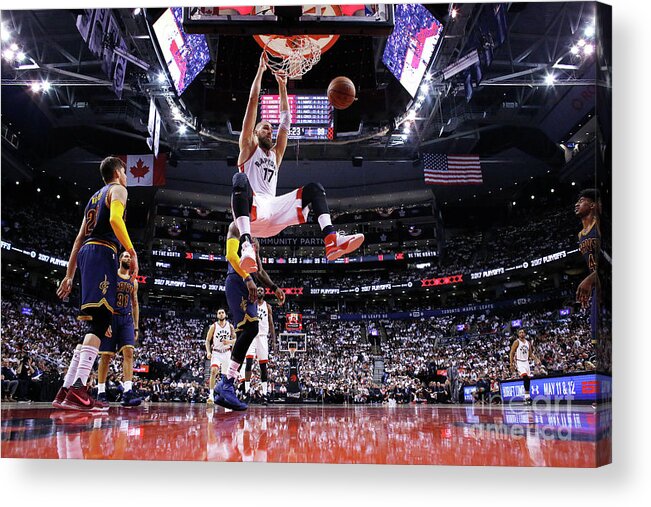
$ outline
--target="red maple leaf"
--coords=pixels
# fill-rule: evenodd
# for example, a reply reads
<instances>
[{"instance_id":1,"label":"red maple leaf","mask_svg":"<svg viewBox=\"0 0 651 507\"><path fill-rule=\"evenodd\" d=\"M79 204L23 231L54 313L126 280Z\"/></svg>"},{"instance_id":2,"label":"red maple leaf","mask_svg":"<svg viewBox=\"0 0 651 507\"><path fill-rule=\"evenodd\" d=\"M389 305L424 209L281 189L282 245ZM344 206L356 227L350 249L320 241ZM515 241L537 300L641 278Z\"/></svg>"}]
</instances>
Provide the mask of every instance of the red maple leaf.
<instances>
[{"instance_id":1,"label":"red maple leaf","mask_svg":"<svg viewBox=\"0 0 651 507\"><path fill-rule=\"evenodd\" d=\"M148 166L144 163L142 159L139 158L137 164L134 166L130 167L130 171L134 178L136 178L140 183L140 179L145 177L145 176L150 170Z\"/></svg>"}]
</instances>

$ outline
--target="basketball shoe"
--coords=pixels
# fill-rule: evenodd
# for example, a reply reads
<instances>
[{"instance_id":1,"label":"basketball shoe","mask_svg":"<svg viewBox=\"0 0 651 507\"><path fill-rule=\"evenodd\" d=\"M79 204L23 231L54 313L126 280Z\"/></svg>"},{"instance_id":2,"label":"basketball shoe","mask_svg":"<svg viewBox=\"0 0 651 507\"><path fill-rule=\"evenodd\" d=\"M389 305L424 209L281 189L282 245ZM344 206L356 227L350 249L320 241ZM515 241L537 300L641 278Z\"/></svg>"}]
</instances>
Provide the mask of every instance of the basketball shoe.
<instances>
[{"instance_id":1,"label":"basketball shoe","mask_svg":"<svg viewBox=\"0 0 651 507\"><path fill-rule=\"evenodd\" d=\"M222 378L216 387L214 399L215 403L226 408L238 411L242 411L247 409L248 405L239 400L236 394L234 386L234 378L226 378L223 375Z\"/></svg>"},{"instance_id":2,"label":"basketball shoe","mask_svg":"<svg viewBox=\"0 0 651 507\"><path fill-rule=\"evenodd\" d=\"M363 233L348 235L337 232L329 234L325 237L326 253L326 258L329 260L335 260L346 254L353 252L361 246L365 238Z\"/></svg>"},{"instance_id":3,"label":"basketball shoe","mask_svg":"<svg viewBox=\"0 0 651 507\"><path fill-rule=\"evenodd\" d=\"M81 411L91 412L96 411L107 411L109 407L108 403L94 399L89 395L87 386L77 387L71 386L68 391L66 398L62 403L62 408L66 408Z\"/></svg>"},{"instance_id":4,"label":"basketball shoe","mask_svg":"<svg viewBox=\"0 0 651 507\"><path fill-rule=\"evenodd\" d=\"M120 404L124 407L134 407L138 406L142 403L142 399L135 394L133 390L129 390L124 393Z\"/></svg>"},{"instance_id":5,"label":"basketball shoe","mask_svg":"<svg viewBox=\"0 0 651 507\"><path fill-rule=\"evenodd\" d=\"M65 387L61 387L52 403L53 408L62 409L66 407L62 406L63 402L66 398L69 389Z\"/></svg>"},{"instance_id":6,"label":"basketball shoe","mask_svg":"<svg viewBox=\"0 0 651 507\"><path fill-rule=\"evenodd\" d=\"M250 242L244 241L241 245L241 250L240 261L239 265L241 269L249 273L254 273L258 271L256 256L254 248Z\"/></svg>"}]
</instances>

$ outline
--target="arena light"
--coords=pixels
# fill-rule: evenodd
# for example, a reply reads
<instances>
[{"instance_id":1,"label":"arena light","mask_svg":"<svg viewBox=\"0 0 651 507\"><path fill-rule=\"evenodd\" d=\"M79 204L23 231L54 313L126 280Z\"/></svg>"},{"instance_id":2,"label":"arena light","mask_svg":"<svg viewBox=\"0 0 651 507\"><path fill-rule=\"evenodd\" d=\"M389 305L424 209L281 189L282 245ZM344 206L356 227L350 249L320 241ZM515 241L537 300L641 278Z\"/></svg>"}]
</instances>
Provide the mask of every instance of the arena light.
<instances>
[{"instance_id":1,"label":"arena light","mask_svg":"<svg viewBox=\"0 0 651 507\"><path fill-rule=\"evenodd\" d=\"M136 16L138 16L141 12L141 8L135 8L133 11L133 15Z\"/></svg>"},{"instance_id":2,"label":"arena light","mask_svg":"<svg viewBox=\"0 0 651 507\"><path fill-rule=\"evenodd\" d=\"M552 192L550 193L552 193L556 192L555 191L554 187L553 189L552 187L550 191Z\"/></svg>"},{"instance_id":3,"label":"arena light","mask_svg":"<svg viewBox=\"0 0 651 507\"><path fill-rule=\"evenodd\" d=\"M10 62L14 60L15 55L13 51L11 49L7 49L2 52L4 59Z\"/></svg>"},{"instance_id":4,"label":"arena light","mask_svg":"<svg viewBox=\"0 0 651 507\"><path fill-rule=\"evenodd\" d=\"M60 195L58 193L56 197L58 199L60 199Z\"/></svg>"},{"instance_id":5,"label":"arena light","mask_svg":"<svg viewBox=\"0 0 651 507\"><path fill-rule=\"evenodd\" d=\"M14 42L10 45L10 49L15 52L18 51L19 48L18 44Z\"/></svg>"},{"instance_id":6,"label":"arena light","mask_svg":"<svg viewBox=\"0 0 651 507\"><path fill-rule=\"evenodd\" d=\"M160 83L164 83L166 81L166 77L164 73L159 73L158 76L158 82Z\"/></svg>"},{"instance_id":7,"label":"arena light","mask_svg":"<svg viewBox=\"0 0 651 507\"><path fill-rule=\"evenodd\" d=\"M412 121L416 119L416 111L412 109L413 110L410 110L407 116L407 119L410 121Z\"/></svg>"},{"instance_id":8,"label":"arena light","mask_svg":"<svg viewBox=\"0 0 651 507\"><path fill-rule=\"evenodd\" d=\"M514 207L516 205L516 201L513 201L512 204Z\"/></svg>"},{"instance_id":9,"label":"arena light","mask_svg":"<svg viewBox=\"0 0 651 507\"><path fill-rule=\"evenodd\" d=\"M450 17L455 20L458 14L458 9L454 8L450 11Z\"/></svg>"},{"instance_id":10,"label":"arena light","mask_svg":"<svg viewBox=\"0 0 651 507\"><path fill-rule=\"evenodd\" d=\"M16 181L16 185L19 185L21 183L18 181Z\"/></svg>"},{"instance_id":11,"label":"arena light","mask_svg":"<svg viewBox=\"0 0 651 507\"><path fill-rule=\"evenodd\" d=\"M16 61L21 62L25 60L26 56L26 55L24 52L20 51L16 54Z\"/></svg>"},{"instance_id":12,"label":"arena light","mask_svg":"<svg viewBox=\"0 0 651 507\"><path fill-rule=\"evenodd\" d=\"M536 196L532 195L529 197L533 200L536 198L534 197Z\"/></svg>"},{"instance_id":13,"label":"arena light","mask_svg":"<svg viewBox=\"0 0 651 507\"><path fill-rule=\"evenodd\" d=\"M182 136L183 135L187 133L187 126L185 125L181 125L179 128L179 132Z\"/></svg>"},{"instance_id":14,"label":"arena light","mask_svg":"<svg viewBox=\"0 0 651 507\"><path fill-rule=\"evenodd\" d=\"M575 55L579 55L580 50L578 46L577 45L573 45L570 50L571 54Z\"/></svg>"},{"instance_id":15,"label":"arena light","mask_svg":"<svg viewBox=\"0 0 651 507\"><path fill-rule=\"evenodd\" d=\"M38 190L36 191L40 193L41 191L41 189L40 188L35 189Z\"/></svg>"},{"instance_id":16,"label":"arena light","mask_svg":"<svg viewBox=\"0 0 651 507\"><path fill-rule=\"evenodd\" d=\"M576 184L577 183L573 181L572 183L571 181L571 186L575 186Z\"/></svg>"},{"instance_id":17,"label":"arena light","mask_svg":"<svg viewBox=\"0 0 651 507\"><path fill-rule=\"evenodd\" d=\"M51 86L49 82L48 81L44 81L41 83L41 87L44 92L48 92L51 88Z\"/></svg>"},{"instance_id":18,"label":"arena light","mask_svg":"<svg viewBox=\"0 0 651 507\"><path fill-rule=\"evenodd\" d=\"M595 28L594 24L590 24L592 25L587 26L584 31L584 35L589 38L593 37L595 33Z\"/></svg>"},{"instance_id":19,"label":"arena light","mask_svg":"<svg viewBox=\"0 0 651 507\"><path fill-rule=\"evenodd\" d=\"M36 93L38 93L41 89L41 83L37 82L33 82L31 85L31 90Z\"/></svg>"},{"instance_id":20,"label":"arena light","mask_svg":"<svg viewBox=\"0 0 651 507\"><path fill-rule=\"evenodd\" d=\"M0 37L3 42L9 41L10 40L12 35L10 30L8 29L4 23L3 23L1 27Z\"/></svg>"},{"instance_id":21,"label":"arena light","mask_svg":"<svg viewBox=\"0 0 651 507\"><path fill-rule=\"evenodd\" d=\"M545 84L548 86L553 86L556 80L556 78L554 74L547 74L545 78Z\"/></svg>"},{"instance_id":22,"label":"arena light","mask_svg":"<svg viewBox=\"0 0 651 507\"><path fill-rule=\"evenodd\" d=\"M586 44L583 49L585 55L589 56L590 55L594 52L594 46L591 44Z\"/></svg>"},{"instance_id":23,"label":"arena light","mask_svg":"<svg viewBox=\"0 0 651 507\"><path fill-rule=\"evenodd\" d=\"M577 44L579 48L581 48L586 45L586 41L584 39L580 39Z\"/></svg>"}]
</instances>

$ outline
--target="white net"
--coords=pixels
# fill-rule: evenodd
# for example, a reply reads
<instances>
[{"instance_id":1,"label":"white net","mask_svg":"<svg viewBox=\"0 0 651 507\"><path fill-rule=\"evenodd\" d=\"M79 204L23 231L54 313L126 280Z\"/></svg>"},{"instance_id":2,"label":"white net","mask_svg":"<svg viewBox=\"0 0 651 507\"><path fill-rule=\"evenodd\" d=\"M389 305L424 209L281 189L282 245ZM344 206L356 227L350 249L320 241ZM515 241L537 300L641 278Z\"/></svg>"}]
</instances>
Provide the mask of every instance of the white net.
<instances>
[{"instance_id":1,"label":"white net","mask_svg":"<svg viewBox=\"0 0 651 507\"><path fill-rule=\"evenodd\" d=\"M308 72L321 59L321 48L315 40L308 36L302 36L285 37L280 36L272 38L265 48L268 56L268 60L267 65L274 74L284 74L290 79L298 78ZM277 56L268 51L271 44L276 45L284 39L285 50L289 53L281 56Z\"/></svg>"}]
</instances>

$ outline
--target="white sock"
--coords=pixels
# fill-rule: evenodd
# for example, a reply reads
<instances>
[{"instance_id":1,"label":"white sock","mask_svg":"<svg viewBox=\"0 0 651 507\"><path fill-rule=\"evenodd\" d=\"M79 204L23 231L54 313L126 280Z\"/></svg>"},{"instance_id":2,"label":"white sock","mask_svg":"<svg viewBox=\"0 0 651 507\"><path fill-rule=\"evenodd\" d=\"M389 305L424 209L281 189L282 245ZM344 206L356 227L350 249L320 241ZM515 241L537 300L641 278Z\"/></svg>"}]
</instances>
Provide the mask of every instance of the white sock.
<instances>
[{"instance_id":1,"label":"white sock","mask_svg":"<svg viewBox=\"0 0 651 507\"><path fill-rule=\"evenodd\" d=\"M250 389L250 381L245 381L245 393L248 393Z\"/></svg>"},{"instance_id":2,"label":"white sock","mask_svg":"<svg viewBox=\"0 0 651 507\"><path fill-rule=\"evenodd\" d=\"M318 217L318 222L322 231L327 226L331 226L332 224L330 214L325 213L327 214L323 214Z\"/></svg>"},{"instance_id":3,"label":"white sock","mask_svg":"<svg viewBox=\"0 0 651 507\"><path fill-rule=\"evenodd\" d=\"M263 395L267 395L268 389L268 382L264 381L266 382L262 382L262 393Z\"/></svg>"},{"instance_id":4,"label":"white sock","mask_svg":"<svg viewBox=\"0 0 651 507\"><path fill-rule=\"evenodd\" d=\"M133 386L133 382L131 381L124 381L123 386L125 392L131 391Z\"/></svg>"},{"instance_id":5,"label":"white sock","mask_svg":"<svg viewBox=\"0 0 651 507\"><path fill-rule=\"evenodd\" d=\"M97 386L98 390L98 394L105 393L106 389L106 384L104 383L98 383Z\"/></svg>"},{"instance_id":6,"label":"white sock","mask_svg":"<svg viewBox=\"0 0 651 507\"><path fill-rule=\"evenodd\" d=\"M99 351L98 348L88 345L82 345L79 357L79 362L75 377L85 386Z\"/></svg>"},{"instance_id":7,"label":"white sock","mask_svg":"<svg viewBox=\"0 0 651 507\"><path fill-rule=\"evenodd\" d=\"M235 222L237 227L240 233L240 236L246 234L251 234L250 227L250 218L247 216L242 216L237 218L236 217Z\"/></svg>"},{"instance_id":8,"label":"white sock","mask_svg":"<svg viewBox=\"0 0 651 507\"><path fill-rule=\"evenodd\" d=\"M76 374L79 363L80 352L82 347L80 343L75 349L67 372L65 376L64 381L63 387L68 388L73 384L76 379Z\"/></svg>"},{"instance_id":9,"label":"white sock","mask_svg":"<svg viewBox=\"0 0 651 507\"><path fill-rule=\"evenodd\" d=\"M231 359L230 362L228 371L226 377L229 379L237 379L238 377L239 372L238 371L242 363L238 363Z\"/></svg>"}]
</instances>

